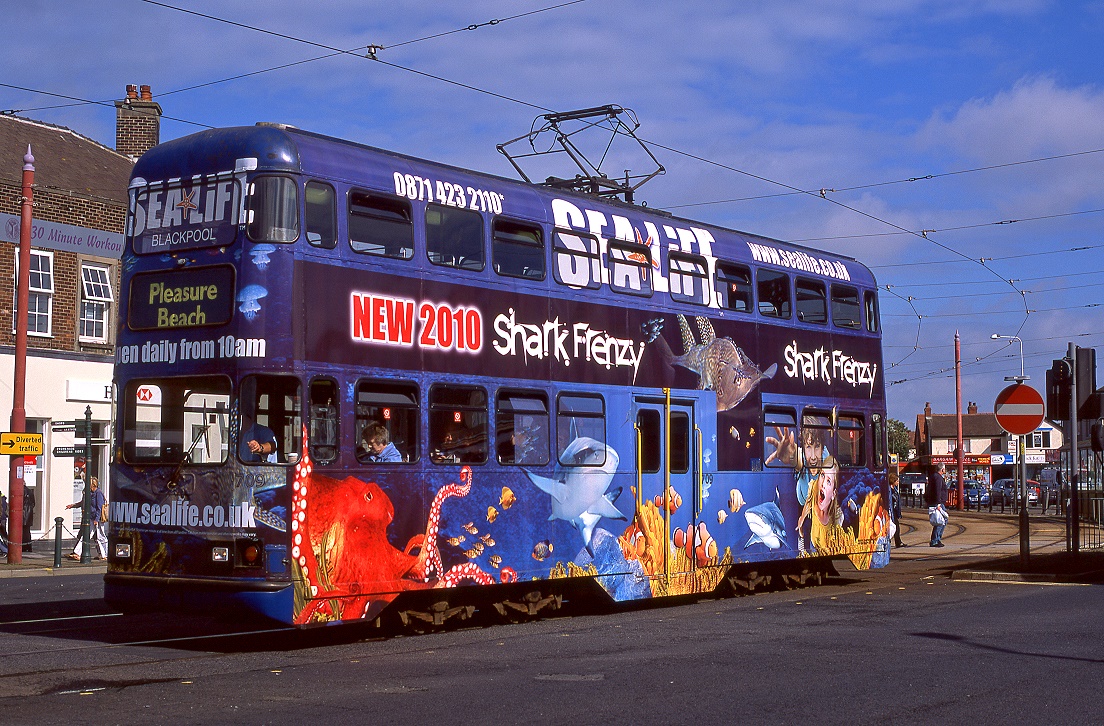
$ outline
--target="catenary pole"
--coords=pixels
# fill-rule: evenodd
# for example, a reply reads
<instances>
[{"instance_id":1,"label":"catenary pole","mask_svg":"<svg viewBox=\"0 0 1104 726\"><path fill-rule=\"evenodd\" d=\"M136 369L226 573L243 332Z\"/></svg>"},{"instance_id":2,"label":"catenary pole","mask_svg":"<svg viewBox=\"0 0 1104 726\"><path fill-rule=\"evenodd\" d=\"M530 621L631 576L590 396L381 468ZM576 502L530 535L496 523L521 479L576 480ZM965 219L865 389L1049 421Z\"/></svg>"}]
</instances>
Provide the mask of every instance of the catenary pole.
<instances>
[{"instance_id":1,"label":"catenary pole","mask_svg":"<svg viewBox=\"0 0 1104 726\"><path fill-rule=\"evenodd\" d=\"M25 433L26 416L25 403L30 259L32 228L33 189L35 166L30 144L23 159L19 254L16 308L16 329L12 408L10 426L12 432ZM24 482L24 456L12 454L9 463L9 533L8 562L14 564L22 563Z\"/></svg>"},{"instance_id":2,"label":"catenary pole","mask_svg":"<svg viewBox=\"0 0 1104 726\"><path fill-rule=\"evenodd\" d=\"M960 335L957 330L954 337L955 349L956 411L957 434L955 451L957 470L957 509L961 511L964 507L964 459L963 432L961 382L961 362Z\"/></svg>"}]
</instances>

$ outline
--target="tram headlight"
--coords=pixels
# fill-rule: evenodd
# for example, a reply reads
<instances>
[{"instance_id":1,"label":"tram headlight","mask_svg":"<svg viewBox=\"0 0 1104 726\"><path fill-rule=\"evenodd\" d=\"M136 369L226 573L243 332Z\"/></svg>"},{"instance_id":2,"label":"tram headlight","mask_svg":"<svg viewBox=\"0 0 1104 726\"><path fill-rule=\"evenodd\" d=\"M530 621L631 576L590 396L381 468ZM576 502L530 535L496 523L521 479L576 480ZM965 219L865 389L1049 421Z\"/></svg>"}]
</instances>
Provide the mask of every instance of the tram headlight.
<instances>
[{"instance_id":1,"label":"tram headlight","mask_svg":"<svg viewBox=\"0 0 1104 726\"><path fill-rule=\"evenodd\" d=\"M218 563L225 563L229 561L229 548L224 546L217 546L212 548L212 561Z\"/></svg>"},{"instance_id":2,"label":"tram headlight","mask_svg":"<svg viewBox=\"0 0 1104 726\"><path fill-rule=\"evenodd\" d=\"M124 560L130 560L132 555L132 545L128 542L116 542L114 546L114 555L115 559Z\"/></svg>"}]
</instances>

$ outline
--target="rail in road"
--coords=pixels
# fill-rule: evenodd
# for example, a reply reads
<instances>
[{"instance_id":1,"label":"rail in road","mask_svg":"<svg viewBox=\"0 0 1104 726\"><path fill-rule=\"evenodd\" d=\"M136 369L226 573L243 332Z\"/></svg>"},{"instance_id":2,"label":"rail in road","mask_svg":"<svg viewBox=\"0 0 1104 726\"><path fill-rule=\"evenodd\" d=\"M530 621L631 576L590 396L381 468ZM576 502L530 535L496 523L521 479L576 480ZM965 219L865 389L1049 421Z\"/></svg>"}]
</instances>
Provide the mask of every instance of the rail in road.
<instances>
[{"instance_id":1,"label":"rail in road","mask_svg":"<svg viewBox=\"0 0 1104 726\"><path fill-rule=\"evenodd\" d=\"M901 527L905 548L892 550L891 560L945 560L957 564L1019 556L1020 550L1018 517L1009 513L1005 515L988 513L950 510L948 523L943 535L944 548L933 548L929 546L931 531L926 509L903 509ZM1063 517L1034 515L1029 518L1031 554L1064 552L1066 540L1065 521Z\"/></svg>"}]
</instances>

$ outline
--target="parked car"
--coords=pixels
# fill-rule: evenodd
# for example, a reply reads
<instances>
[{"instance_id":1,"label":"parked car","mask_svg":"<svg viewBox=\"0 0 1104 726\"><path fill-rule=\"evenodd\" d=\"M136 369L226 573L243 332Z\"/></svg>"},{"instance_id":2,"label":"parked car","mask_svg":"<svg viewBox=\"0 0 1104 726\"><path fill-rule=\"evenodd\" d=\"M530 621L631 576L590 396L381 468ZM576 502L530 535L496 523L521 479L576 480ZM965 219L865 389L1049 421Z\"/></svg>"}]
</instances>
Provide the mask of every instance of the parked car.
<instances>
[{"instance_id":1,"label":"parked car","mask_svg":"<svg viewBox=\"0 0 1104 726\"><path fill-rule=\"evenodd\" d=\"M1010 506L1017 496L1016 481L1013 479L999 479L992 484L991 495L994 505L1001 505Z\"/></svg>"},{"instance_id":2,"label":"parked car","mask_svg":"<svg viewBox=\"0 0 1104 726\"><path fill-rule=\"evenodd\" d=\"M982 484L975 483L967 483L964 492L965 500L968 507L974 508L985 507L989 505L990 501L990 494L987 488Z\"/></svg>"},{"instance_id":3,"label":"parked car","mask_svg":"<svg viewBox=\"0 0 1104 726\"><path fill-rule=\"evenodd\" d=\"M992 490L992 495L994 504L998 504L1003 498L1004 505L1010 505L1020 497L1018 483L1015 479L1000 479L993 483ZM1028 488L1028 501L1029 505L1034 505L1038 504L1040 492L1040 485L1036 480L1027 480Z\"/></svg>"}]
</instances>

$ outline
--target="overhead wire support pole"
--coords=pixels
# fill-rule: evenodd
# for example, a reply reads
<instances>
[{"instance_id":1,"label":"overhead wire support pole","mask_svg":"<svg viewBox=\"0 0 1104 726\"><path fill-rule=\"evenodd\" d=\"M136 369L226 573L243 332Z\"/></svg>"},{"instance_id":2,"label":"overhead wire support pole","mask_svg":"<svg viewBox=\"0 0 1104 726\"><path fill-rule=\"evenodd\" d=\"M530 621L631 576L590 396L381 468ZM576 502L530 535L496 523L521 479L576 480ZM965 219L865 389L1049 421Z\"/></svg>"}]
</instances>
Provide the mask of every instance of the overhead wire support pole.
<instances>
[{"instance_id":1,"label":"overhead wire support pole","mask_svg":"<svg viewBox=\"0 0 1104 726\"><path fill-rule=\"evenodd\" d=\"M1078 424L1078 417L1077 404L1078 400L1077 381L1077 358L1078 349L1076 344L1071 342L1068 346L1068 350L1066 360L1070 368L1070 409L1071 475L1071 500L1069 510L1072 551L1075 558L1080 552L1079 491L1080 461L1077 430Z\"/></svg>"},{"instance_id":2,"label":"overhead wire support pole","mask_svg":"<svg viewBox=\"0 0 1104 726\"><path fill-rule=\"evenodd\" d=\"M22 169L22 189L17 290L15 351L11 421L11 431L23 433L26 427L25 396L28 325L29 279L31 252L33 193L35 166L30 144L28 145ZM23 456L11 454L9 464L9 532L8 563L17 564L22 563L22 553L24 525L23 515L25 466Z\"/></svg>"}]
</instances>

